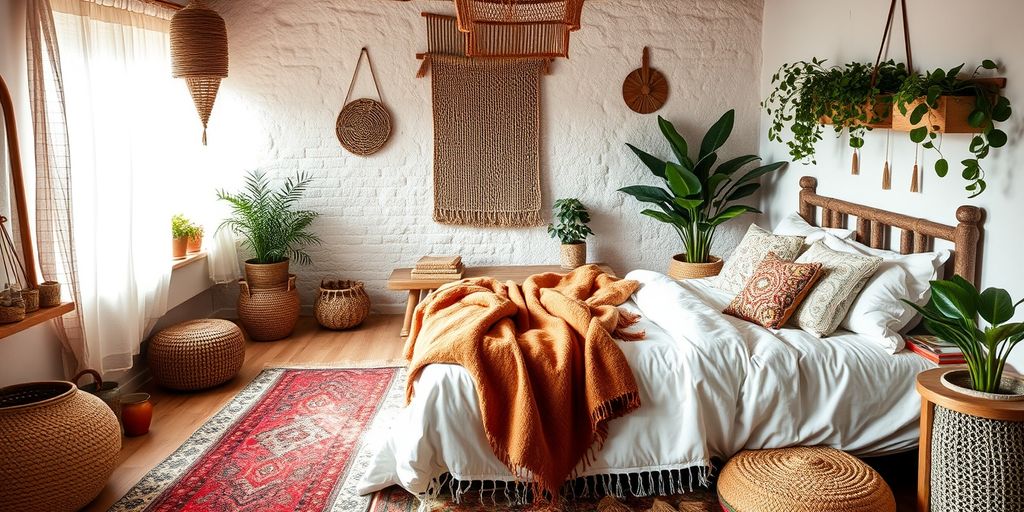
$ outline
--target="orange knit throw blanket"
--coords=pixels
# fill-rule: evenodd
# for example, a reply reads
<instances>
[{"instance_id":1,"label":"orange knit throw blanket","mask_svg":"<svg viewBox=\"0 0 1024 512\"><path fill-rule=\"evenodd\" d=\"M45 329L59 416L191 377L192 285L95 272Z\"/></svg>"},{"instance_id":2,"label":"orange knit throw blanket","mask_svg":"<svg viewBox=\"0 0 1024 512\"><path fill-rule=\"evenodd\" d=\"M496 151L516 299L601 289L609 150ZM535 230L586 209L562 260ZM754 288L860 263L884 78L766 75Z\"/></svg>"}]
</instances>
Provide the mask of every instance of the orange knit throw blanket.
<instances>
[{"instance_id":1,"label":"orange knit throw blanket","mask_svg":"<svg viewBox=\"0 0 1024 512\"><path fill-rule=\"evenodd\" d=\"M638 288L638 282L613 278L592 265L581 267L564 276L553 273L535 275L527 279L521 288L511 282L503 284L489 278L468 279L440 288L417 307L410 336L405 347L405 357L410 360L407 399L411 400L414 380L425 365L437 363L457 364L465 367L475 381L485 431L493 452L517 478L526 479L547 497L556 497L563 483L592 461L593 449L599 449L607 435L607 421L629 413L641 406L638 388L624 355L611 334L630 340L643 339L644 333L624 333L620 330L638 321L636 316L617 308Z\"/></svg>"}]
</instances>

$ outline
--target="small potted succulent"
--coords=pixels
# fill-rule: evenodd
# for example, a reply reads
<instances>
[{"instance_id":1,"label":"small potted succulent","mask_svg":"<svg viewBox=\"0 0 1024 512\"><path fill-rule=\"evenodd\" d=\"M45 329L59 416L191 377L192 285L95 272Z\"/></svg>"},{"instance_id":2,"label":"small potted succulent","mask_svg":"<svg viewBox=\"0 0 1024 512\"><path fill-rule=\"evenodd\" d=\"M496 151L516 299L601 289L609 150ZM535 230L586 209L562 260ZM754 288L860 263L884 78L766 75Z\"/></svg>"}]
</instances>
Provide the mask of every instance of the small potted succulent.
<instances>
[{"instance_id":1,"label":"small potted succulent","mask_svg":"<svg viewBox=\"0 0 1024 512\"><path fill-rule=\"evenodd\" d=\"M561 241L560 259L562 268L572 269L585 265L587 257L586 238L594 233L587 224L591 221L589 214L583 204L577 198L564 198L557 200L554 204L556 223L549 224L547 230L550 236Z\"/></svg>"},{"instance_id":2,"label":"small potted succulent","mask_svg":"<svg viewBox=\"0 0 1024 512\"><path fill-rule=\"evenodd\" d=\"M172 255L174 259L181 259L186 257L189 238L192 233L192 224L181 214L174 214L171 219L172 237Z\"/></svg>"}]
</instances>

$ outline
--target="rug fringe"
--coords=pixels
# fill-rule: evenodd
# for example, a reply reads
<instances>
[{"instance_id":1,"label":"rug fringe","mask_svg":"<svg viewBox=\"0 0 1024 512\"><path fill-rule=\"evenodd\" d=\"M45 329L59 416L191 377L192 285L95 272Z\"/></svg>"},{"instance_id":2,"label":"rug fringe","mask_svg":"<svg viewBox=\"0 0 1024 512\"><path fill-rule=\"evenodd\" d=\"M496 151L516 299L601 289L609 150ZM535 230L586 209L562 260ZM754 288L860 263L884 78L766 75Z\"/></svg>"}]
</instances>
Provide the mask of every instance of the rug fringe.
<instances>
[{"instance_id":1,"label":"rug fringe","mask_svg":"<svg viewBox=\"0 0 1024 512\"><path fill-rule=\"evenodd\" d=\"M408 365L407 361L400 359L378 359L376 360L346 360L330 362L319 362L315 363L301 362L268 362L263 365L263 369L362 369L385 368L402 368Z\"/></svg>"}]
</instances>

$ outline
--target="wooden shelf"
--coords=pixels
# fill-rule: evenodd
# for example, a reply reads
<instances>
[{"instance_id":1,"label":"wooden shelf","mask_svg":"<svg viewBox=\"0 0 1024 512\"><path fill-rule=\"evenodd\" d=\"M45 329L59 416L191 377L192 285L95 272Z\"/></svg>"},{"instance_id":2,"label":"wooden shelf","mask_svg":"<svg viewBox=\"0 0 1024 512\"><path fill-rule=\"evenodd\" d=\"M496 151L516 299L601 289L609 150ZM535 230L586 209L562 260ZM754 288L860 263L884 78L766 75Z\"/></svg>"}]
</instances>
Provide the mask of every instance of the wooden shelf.
<instances>
[{"instance_id":1,"label":"wooden shelf","mask_svg":"<svg viewBox=\"0 0 1024 512\"><path fill-rule=\"evenodd\" d=\"M0 340L30 328L52 319L59 317L74 310L75 306L75 302L65 302L56 307L46 308L41 308L38 310L27 314L25 319L15 323L4 324L0 324Z\"/></svg>"}]
</instances>

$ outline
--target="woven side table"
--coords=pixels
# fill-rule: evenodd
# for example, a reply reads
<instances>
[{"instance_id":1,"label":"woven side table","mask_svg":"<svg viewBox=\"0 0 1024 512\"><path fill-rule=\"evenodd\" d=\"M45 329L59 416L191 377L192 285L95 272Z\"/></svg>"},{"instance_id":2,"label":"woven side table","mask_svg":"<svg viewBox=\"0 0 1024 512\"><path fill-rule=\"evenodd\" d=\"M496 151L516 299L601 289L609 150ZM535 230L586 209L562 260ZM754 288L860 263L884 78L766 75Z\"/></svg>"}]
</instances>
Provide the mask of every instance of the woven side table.
<instances>
[{"instance_id":1,"label":"woven side table","mask_svg":"<svg viewBox=\"0 0 1024 512\"><path fill-rule=\"evenodd\" d=\"M148 352L148 364L157 383L170 389L190 391L213 387L228 381L238 373L244 360L245 348L244 336L240 328L230 321L215 319L202 319L184 322L160 331L150 342Z\"/></svg>"},{"instance_id":2,"label":"woven side table","mask_svg":"<svg viewBox=\"0 0 1024 512\"><path fill-rule=\"evenodd\" d=\"M919 458L917 508L919 512L935 512L975 510L997 510L1005 512L1024 512L1024 401L997 401L963 395L944 386L941 381L942 375L951 370L963 369L963 366L947 366L926 371L918 375L916 388L922 399Z\"/></svg>"}]
</instances>

